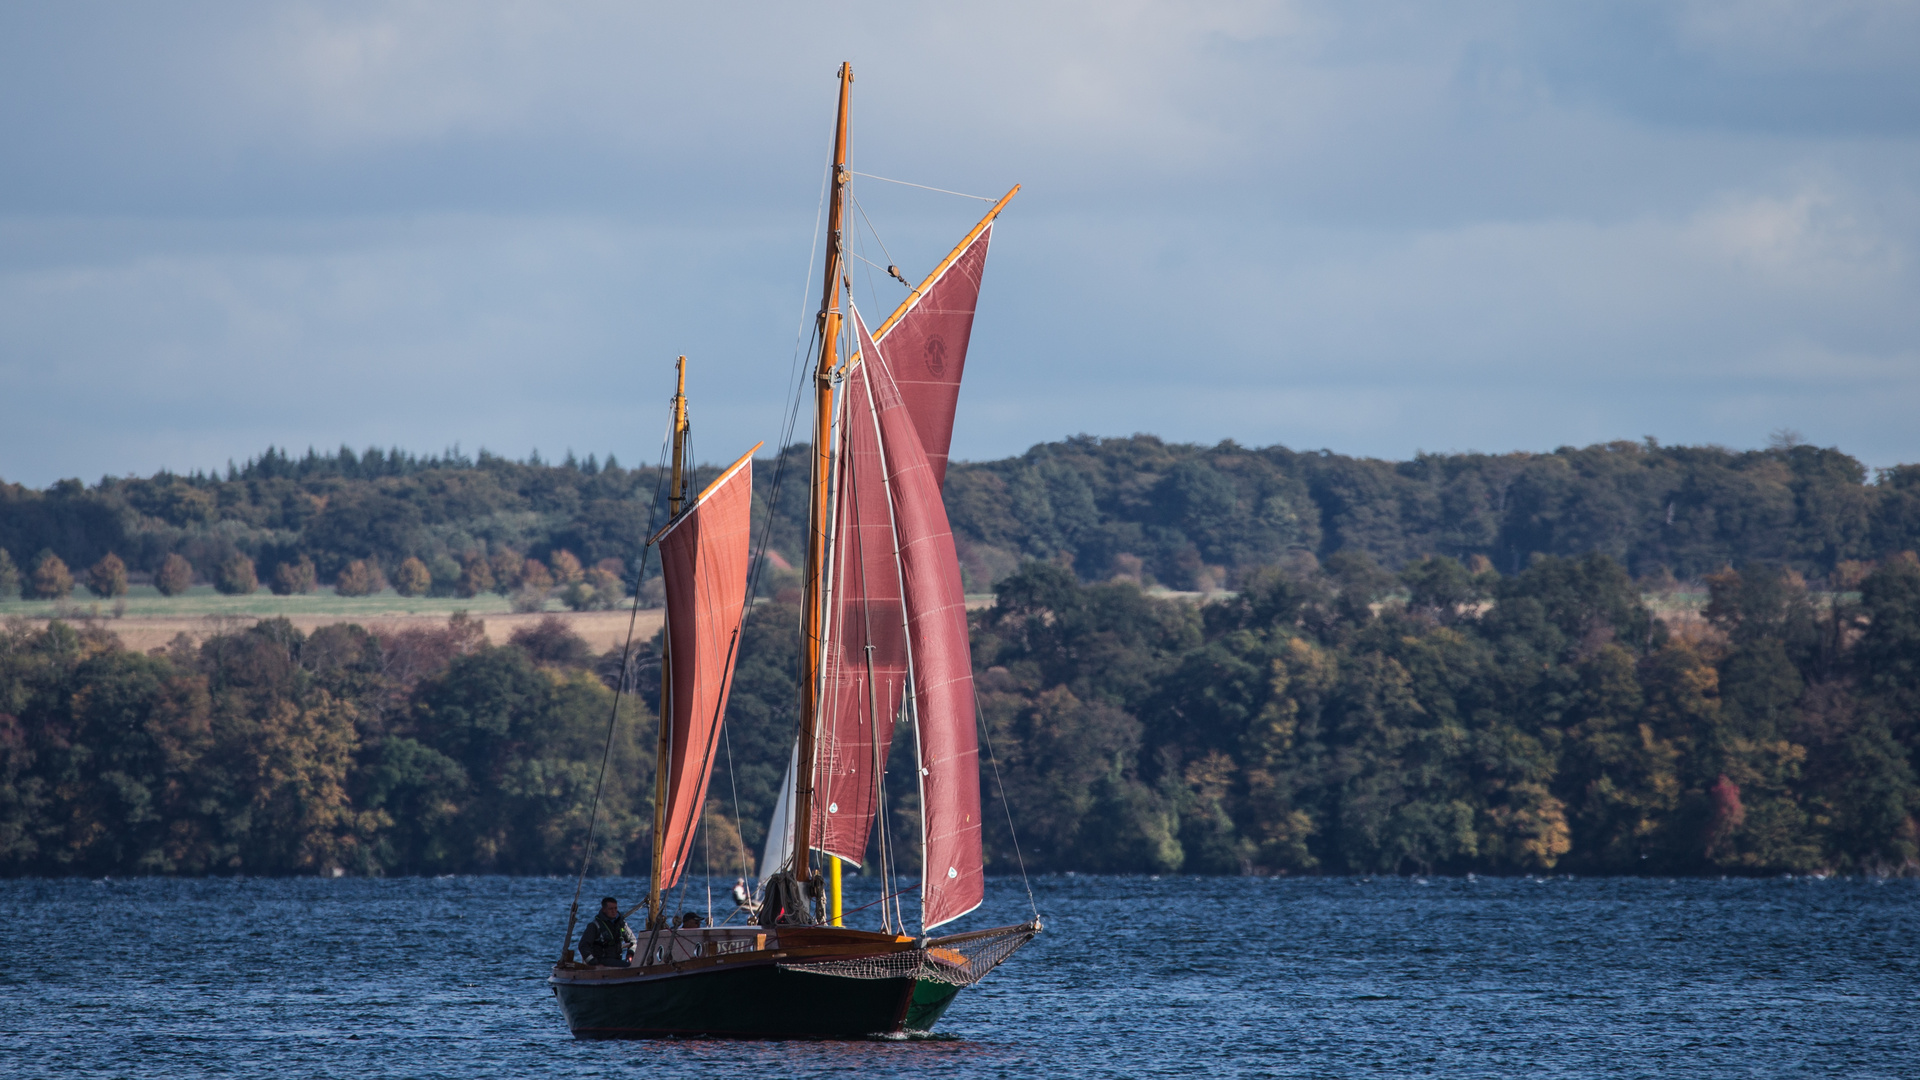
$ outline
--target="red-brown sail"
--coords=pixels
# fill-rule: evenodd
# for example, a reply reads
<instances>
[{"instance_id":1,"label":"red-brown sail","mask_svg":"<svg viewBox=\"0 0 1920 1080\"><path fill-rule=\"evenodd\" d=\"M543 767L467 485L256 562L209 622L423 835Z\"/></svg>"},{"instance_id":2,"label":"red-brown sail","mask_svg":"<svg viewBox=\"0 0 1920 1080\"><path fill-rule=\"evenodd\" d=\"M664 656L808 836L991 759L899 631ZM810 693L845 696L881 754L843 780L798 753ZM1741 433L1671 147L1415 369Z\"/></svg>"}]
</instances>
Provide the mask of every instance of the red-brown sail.
<instances>
[{"instance_id":1,"label":"red-brown sail","mask_svg":"<svg viewBox=\"0 0 1920 1080\"><path fill-rule=\"evenodd\" d=\"M735 664L747 583L752 487L752 454L750 450L709 485L685 512L657 536L667 607L667 643L670 677L668 774L663 787L665 802L661 889L671 888L681 877L714 762L714 755Z\"/></svg>"},{"instance_id":2,"label":"red-brown sail","mask_svg":"<svg viewBox=\"0 0 1920 1080\"><path fill-rule=\"evenodd\" d=\"M823 660L819 735L816 750L815 847L857 866L862 864L879 806L879 777L887 756L907 677L905 621L892 511L877 428L869 403L865 365L855 364L842 391L836 476L838 495L832 554L828 639Z\"/></svg>"},{"instance_id":3,"label":"red-brown sail","mask_svg":"<svg viewBox=\"0 0 1920 1080\"><path fill-rule=\"evenodd\" d=\"M856 307L854 313L870 403L886 472L902 585L910 675L909 690L919 749L923 845L922 926L927 930L965 914L979 905L984 895L977 740L968 625L960 571L940 486L885 355L871 340Z\"/></svg>"},{"instance_id":4,"label":"red-brown sail","mask_svg":"<svg viewBox=\"0 0 1920 1080\"><path fill-rule=\"evenodd\" d=\"M876 339L885 346L893 379L918 432L936 487L943 487L958 395L992 230L990 223L938 276L910 301L906 310Z\"/></svg>"}]
</instances>

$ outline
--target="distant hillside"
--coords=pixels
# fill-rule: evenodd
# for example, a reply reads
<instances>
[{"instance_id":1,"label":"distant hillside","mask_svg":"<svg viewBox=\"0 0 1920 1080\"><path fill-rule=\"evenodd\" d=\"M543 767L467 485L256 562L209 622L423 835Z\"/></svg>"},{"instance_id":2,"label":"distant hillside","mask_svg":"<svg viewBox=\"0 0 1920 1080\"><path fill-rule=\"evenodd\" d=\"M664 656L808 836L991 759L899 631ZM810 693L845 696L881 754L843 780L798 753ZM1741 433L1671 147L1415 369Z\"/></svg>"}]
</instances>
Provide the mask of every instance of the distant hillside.
<instances>
[{"instance_id":1,"label":"distant hillside","mask_svg":"<svg viewBox=\"0 0 1920 1080\"><path fill-rule=\"evenodd\" d=\"M1287 449L1172 444L1138 434L1109 440L1084 436L1036 446L1020 457L953 466L946 496L972 590L984 590L1031 558L1068 564L1087 582L1121 577L1183 589L1231 586L1251 570L1305 551L1321 558L1352 548L1395 570L1427 554L1443 554L1515 574L1536 553L1569 556L1606 553L1640 576L1695 578L1728 565L1778 563L1817 579L1840 564L1920 548L1920 466L1900 466L1875 476L1838 449L1793 445L1755 451L1620 442L1544 453L1424 455L1403 463ZM391 575L411 556L433 568L437 592L454 589L462 555L510 550L539 558L566 549L589 565L610 557L634 568L661 481L657 470L569 458L560 463L343 450L297 458L274 448L225 474L60 481L44 491L0 483L0 544L21 567L47 549L77 571L115 552L135 575L153 572L171 552L187 557L202 578L235 551L251 556L264 583L282 562L311 558L324 584L354 560L373 558ZM774 550L794 558L803 535L805 448L793 447L773 534ZM762 522L779 468L769 459L757 467Z\"/></svg>"}]
</instances>

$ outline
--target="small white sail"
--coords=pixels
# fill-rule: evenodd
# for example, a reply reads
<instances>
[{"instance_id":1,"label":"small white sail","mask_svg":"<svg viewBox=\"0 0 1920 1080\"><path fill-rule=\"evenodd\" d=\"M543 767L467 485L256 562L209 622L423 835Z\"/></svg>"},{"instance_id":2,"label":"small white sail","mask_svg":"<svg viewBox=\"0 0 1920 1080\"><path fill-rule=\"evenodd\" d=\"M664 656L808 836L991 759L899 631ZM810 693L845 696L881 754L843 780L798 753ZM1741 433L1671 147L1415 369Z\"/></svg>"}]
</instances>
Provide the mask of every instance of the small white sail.
<instances>
[{"instance_id":1,"label":"small white sail","mask_svg":"<svg viewBox=\"0 0 1920 1080\"><path fill-rule=\"evenodd\" d=\"M796 743L780 788L780 794L769 825L759 875L762 884L791 863L793 836L792 815L795 798L795 778L798 762L798 747Z\"/></svg>"}]
</instances>

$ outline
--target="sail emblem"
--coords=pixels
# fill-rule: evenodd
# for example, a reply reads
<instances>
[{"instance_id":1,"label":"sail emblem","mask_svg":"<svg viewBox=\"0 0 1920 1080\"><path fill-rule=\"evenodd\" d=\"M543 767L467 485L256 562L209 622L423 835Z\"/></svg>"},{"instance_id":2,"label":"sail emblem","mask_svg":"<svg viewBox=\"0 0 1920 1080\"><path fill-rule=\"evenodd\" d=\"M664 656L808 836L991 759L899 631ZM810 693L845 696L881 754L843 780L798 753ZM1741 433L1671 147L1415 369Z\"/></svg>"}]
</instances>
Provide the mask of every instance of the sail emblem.
<instances>
[{"instance_id":1,"label":"sail emblem","mask_svg":"<svg viewBox=\"0 0 1920 1080\"><path fill-rule=\"evenodd\" d=\"M946 346L944 340L938 336L932 336L924 345L925 364L930 375L935 378L944 376L945 366Z\"/></svg>"}]
</instances>

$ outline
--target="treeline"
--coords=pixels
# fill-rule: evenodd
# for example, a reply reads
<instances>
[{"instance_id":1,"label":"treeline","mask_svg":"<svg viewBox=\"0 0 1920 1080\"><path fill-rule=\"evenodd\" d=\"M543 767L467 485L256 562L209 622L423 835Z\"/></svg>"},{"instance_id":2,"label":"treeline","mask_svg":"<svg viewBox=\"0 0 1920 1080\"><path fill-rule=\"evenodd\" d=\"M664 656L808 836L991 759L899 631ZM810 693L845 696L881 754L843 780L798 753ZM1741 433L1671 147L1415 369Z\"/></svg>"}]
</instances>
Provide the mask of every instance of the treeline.
<instances>
[{"instance_id":1,"label":"treeline","mask_svg":"<svg viewBox=\"0 0 1920 1080\"><path fill-rule=\"evenodd\" d=\"M8 875L570 873L579 866L612 698L585 643L553 620L517 633L509 646L489 647L479 624L458 615L443 628L377 636L344 623L303 634L281 618L146 654L126 650L103 628L55 622L38 629L17 619L0 635L0 872ZM630 698L606 774L597 868L612 872L633 862L641 793L650 783L652 717L642 702Z\"/></svg>"},{"instance_id":2,"label":"treeline","mask_svg":"<svg viewBox=\"0 0 1920 1080\"><path fill-rule=\"evenodd\" d=\"M372 448L360 455L344 447L335 453L294 457L276 448L220 475L159 473L151 477L103 477L95 486L65 479L42 491L0 482L0 595L52 599L93 584L93 568L111 561L129 582L150 582L168 595L200 582L234 593L267 587L284 594L331 587L346 595L393 587L404 593L451 596L557 589L585 580L596 569L615 574L625 595L642 583L641 554L650 526L665 522L663 472L654 468L623 469L614 459L517 462L485 453L421 458ZM787 491L775 543L794 551L805 513L804 480ZM767 462L756 490L756 519L764 524L778 462ZM609 580L566 600L576 606L601 606L615 598ZM786 452L804 478L806 451L797 447ZM715 470L702 466L689 481L697 487L712 478Z\"/></svg>"},{"instance_id":3,"label":"treeline","mask_svg":"<svg viewBox=\"0 0 1920 1080\"><path fill-rule=\"evenodd\" d=\"M1607 556L1540 557L1518 575L1474 574L1444 555L1409 564L1396 578L1356 552L1254 573L1236 598L1199 607L1154 601L1129 584L1083 585L1056 565L1034 562L1000 583L997 605L981 618L975 644L982 700L1028 865L1048 869L1219 873L1574 872L1593 874L1915 873L1920 852L1920 567L1911 554L1839 570L1851 592L1815 596L1792 569L1760 563L1712 574L1706 624L1673 626L1653 617L1624 568ZM1015 856L999 815L987 815L1000 867Z\"/></svg>"},{"instance_id":4,"label":"treeline","mask_svg":"<svg viewBox=\"0 0 1920 1080\"><path fill-rule=\"evenodd\" d=\"M1432 554L1517 574L1536 555L1607 554L1639 580L1696 579L1730 566L1770 561L1822 583L1844 562L1877 560L1920 547L1920 465L1897 466L1872 477L1854 457L1786 439L1758 452L1621 442L1543 453L1423 455L1403 463L1287 449L1169 444L1147 435L1106 440L1081 435L996 462L953 464L945 492L970 589L982 593L1029 558L1059 562L1087 582L1120 579L1200 592L1235 587L1245 576L1304 551L1321 559L1350 550L1394 571ZM661 472L571 455L558 464L452 452L434 457L345 449L296 457L276 449L219 474L63 480L42 491L0 483L0 550L10 552L16 588L35 588L33 573L49 555L77 582L111 555L133 580L161 582L169 567L208 584L242 580L241 558L261 588L414 579L436 594L459 595L482 564L500 581L502 560L549 562L561 551L584 567L619 567L627 591L641 584L640 554L649 523L660 521ZM770 523L776 571L761 578L769 596L792 584L776 568L798 560L804 538L806 447L757 466L756 527Z\"/></svg>"},{"instance_id":5,"label":"treeline","mask_svg":"<svg viewBox=\"0 0 1920 1080\"><path fill-rule=\"evenodd\" d=\"M975 581L996 580L1027 558L1062 562L1086 581L1124 578L1186 590L1232 587L1247 573L1303 550L1323 559L1342 551L1362 553L1391 570L1435 554L1516 574L1536 555L1606 554L1638 578L1695 580L1731 565L1770 561L1822 580L1842 562L1878 559L1920 547L1920 466L1895 466L1870 479L1860 462L1841 452L1782 439L1760 452L1624 441L1544 453L1428 454L1397 462L1287 449L1176 445L1148 436L1104 440L1085 436L1036 446L1019 458L953 467L945 499Z\"/></svg>"},{"instance_id":6,"label":"treeline","mask_svg":"<svg viewBox=\"0 0 1920 1080\"><path fill-rule=\"evenodd\" d=\"M1608 556L1540 557L1508 577L1438 555L1389 573L1361 552L1341 552L1322 562L1305 553L1247 575L1237 596L1205 604L1152 597L1130 581L1084 584L1057 563L1030 560L999 582L994 606L974 613L974 653L988 754L982 772L991 869L1010 873L1021 851L1030 869L1174 873L1575 872L1593 874L1913 873L1920 870L1920 564L1910 555L1836 567L1837 592L1816 592L1791 568L1760 562L1711 574L1705 620L1656 619L1624 568ZM555 619L489 647L475 622L458 616L443 629L378 635L344 624L302 634L280 619L139 655L96 626L11 624L0 638L0 874L566 873L577 867L615 685L627 689L600 811L596 868L643 874L648 850L657 645L598 656ZM798 608L777 600L756 606L747 624L697 862L731 875L755 861L795 730ZM886 803L895 853L911 872L918 835L909 730L898 731Z\"/></svg>"}]
</instances>

